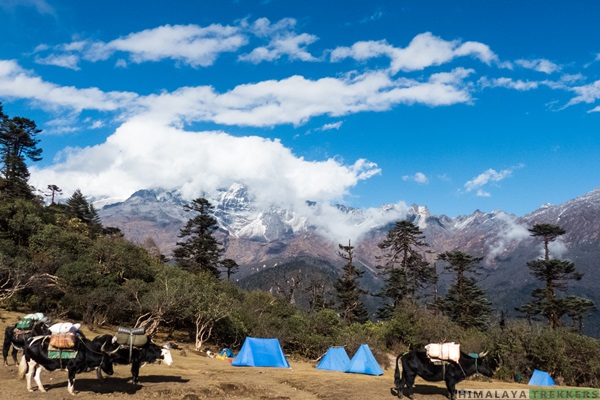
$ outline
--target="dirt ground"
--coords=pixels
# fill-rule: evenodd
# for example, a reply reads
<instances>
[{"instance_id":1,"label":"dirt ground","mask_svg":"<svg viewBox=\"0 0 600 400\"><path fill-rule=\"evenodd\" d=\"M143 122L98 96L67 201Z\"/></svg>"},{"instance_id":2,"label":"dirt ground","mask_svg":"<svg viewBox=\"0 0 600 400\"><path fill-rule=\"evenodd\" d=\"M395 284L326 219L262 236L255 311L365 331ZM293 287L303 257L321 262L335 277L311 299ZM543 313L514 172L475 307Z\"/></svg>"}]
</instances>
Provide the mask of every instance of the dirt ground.
<instances>
[{"instance_id":1,"label":"dirt ground","mask_svg":"<svg viewBox=\"0 0 600 400\"><path fill-rule=\"evenodd\" d=\"M140 372L140 385L131 384L129 366L115 365L115 373L100 384L93 372L78 375L75 383L76 399L154 399L158 398L184 400L210 399L265 400L337 400L394 399L389 390L393 385L393 369L385 370L384 375L378 377L365 375L315 370L316 363L297 361L288 357L291 369L234 367L227 362L196 353L190 347L182 346L181 350L172 350L174 364L170 366L156 364L144 366ZM60 371L43 371L41 377L47 393L39 392L33 380L34 392L27 392L25 381L17 378L18 366L11 361L8 367L0 366L0 399L40 399L55 400L72 398L67 391L67 373ZM443 383L431 383L417 380L415 388L415 400L444 400L447 392ZM498 382L464 381L458 385L457 389L495 389L510 388L527 389L528 385ZM3 336L5 326L15 323L17 318L2 312L0 322ZM96 335L83 329L89 338Z\"/></svg>"}]
</instances>

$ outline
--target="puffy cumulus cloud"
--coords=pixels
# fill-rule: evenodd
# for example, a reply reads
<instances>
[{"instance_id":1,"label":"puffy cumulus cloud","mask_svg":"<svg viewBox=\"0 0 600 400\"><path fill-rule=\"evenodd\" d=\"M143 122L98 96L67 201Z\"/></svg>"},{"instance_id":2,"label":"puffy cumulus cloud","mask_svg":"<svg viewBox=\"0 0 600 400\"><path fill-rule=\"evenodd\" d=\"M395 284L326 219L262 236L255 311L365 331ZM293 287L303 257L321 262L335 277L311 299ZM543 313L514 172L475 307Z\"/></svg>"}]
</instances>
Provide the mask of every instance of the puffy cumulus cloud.
<instances>
[{"instance_id":1,"label":"puffy cumulus cloud","mask_svg":"<svg viewBox=\"0 0 600 400\"><path fill-rule=\"evenodd\" d=\"M514 170L522 167L522 165L518 165L518 166L498 171L490 168L471 180L466 182L464 186L467 192L475 191L477 196L482 197L489 197L492 195L483 189L483 187L491 183L496 183L501 181L511 176L513 171Z\"/></svg>"},{"instance_id":2,"label":"puffy cumulus cloud","mask_svg":"<svg viewBox=\"0 0 600 400\"><path fill-rule=\"evenodd\" d=\"M345 164L334 158L321 161L308 161L295 155L278 141L254 136L235 137L221 131L191 132L134 117L122 125L103 143L92 147L65 149L52 166L45 168L32 167L30 183L42 188L50 183L58 185L68 194L79 188L86 195L108 203L125 199L137 190L151 187L178 188L185 200L190 200L238 182L245 184L257 205L261 209L277 206L296 212L334 240L356 239L375 224L388 222L398 217L406 208L398 204L395 211L383 213L375 209L364 211L370 218L358 224L331 204L342 201L352 187L381 172L376 164L360 158L352 164ZM306 200L316 201L319 207L307 207Z\"/></svg>"},{"instance_id":3,"label":"puffy cumulus cloud","mask_svg":"<svg viewBox=\"0 0 600 400\"><path fill-rule=\"evenodd\" d=\"M79 188L88 196L124 199L137 190L150 187L180 188L185 199L191 199L221 187L227 187L234 182L241 182L248 186L259 203L265 205L299 206L306 200L312 200L322 203L341 201L352 187L378 173L379 169L375 164L361 159L350 165L345 165L335 159L311 162L296 156L278 141L251 136L247 137L234 137L222 132L188 132L172 127L161 125L139 118L135 118L121 125L104 143L91 147L65 149L53 166L43 168L31 167L31 183L42 188L50 182L59 186L67 193Z\"/></svg>"},{"instance_id":4,"label":"puffy cumulus cloud","mask_svg":"<svg viewBox=\"0 0 600 400\"><path fill-rule=\"evenodd\" d=\"M458 40L450 41L445 40L427 32L415 36L406 48L397 48L384 41L368 41L358 42L350 47L338 47L331 52L331 61L339 61L346 58L351 58L361 61L383 56L390 59L390 68L392 72L421 70L431 66L441 65L450 61L457 57L472 56L487 64L497 61L497 57L487 45L477 42L468 42L462 43Z\"/></svg>"},{"instance_id":5,"label":"puffy cumulus cloud","mask_svg":"<svg viewBox=\"0 0 600 400\"><path fill-rule=\"evenodd\" d=\"M562 68L558 65L546 59L539 59L529 60L522 59L514 61L516 64L524 68L533 70L544 73L549 74L560 71Z\"/></svg>"},{"instance_id":6,"label":"puffy cumulus cloud","mask_svg":"<svg viewBox=\"0 0 600 400\"><path fill-rule=\"evenodd\" d=\"M36 60L41 63L63 66L68 68L77 69L80 58L94 62L107 59L117 52L126 53L131 61L137 63L170 59L184 63L193 67L204 67L212 65L220 54L226 52L235 52L241 47L247 44L249 38L236 27L213 24L206 27L202 27L195 25L166 25L133 33L108 42L94 41L80 41L59 45L49 49L44 47L36 49L37 53L48 51L53 52L47 56L38 56Z\"/></svg>"},{"instance_id":7,"label":"puffy cumulus cloud","mask_svg":"<svg viewBox=\"0 0 600 400\"><path fill-rule=\"evenodd\" d=\"M64 108L78 112L87 109L91 109L103 111L112 111L123 110L132 106L138 97L136 94L128 92L104 92L96 88L81 89L70 86L61 86L47 82L30 72L23 69L14 60L0 60L0 95L5 97L31 100L50 108Z\"/></svg>"},{"instance_id":8,"label":"puffy cumulus cloud","mask_svg":"<svg viewBox=\"0 0 600 400\"><path fill-rule=\"evenodd\" d=\"M156 61L166 58L182 61L192 66L205 66L212 65L219 54L223 52L234 52L247 43L247 38L239 32L236 27L214 24L207 27L201 27L194 25L167 25L131 34L123 38L117 39L107 43L107 48L116 51L128 52L133 62Z\"/></svg>"},{"instance_id":9,"label":"puffy cumulus cloud","mask_svg":"<svg viewBox=\"0 0 600 400\"><path fill-rule=\"evenodd\" d=\"M501 222L503 226L499 231L498 235L493 242L488 243L488 250L485 259L487 263L493 262L496 257L500 256L512 246L513 247L522 241L530 237L530 233L527 226L519 224L517 217L513 215L502 212L500 212L495 215L495 219Z\"/></svg>"}]
</instances>

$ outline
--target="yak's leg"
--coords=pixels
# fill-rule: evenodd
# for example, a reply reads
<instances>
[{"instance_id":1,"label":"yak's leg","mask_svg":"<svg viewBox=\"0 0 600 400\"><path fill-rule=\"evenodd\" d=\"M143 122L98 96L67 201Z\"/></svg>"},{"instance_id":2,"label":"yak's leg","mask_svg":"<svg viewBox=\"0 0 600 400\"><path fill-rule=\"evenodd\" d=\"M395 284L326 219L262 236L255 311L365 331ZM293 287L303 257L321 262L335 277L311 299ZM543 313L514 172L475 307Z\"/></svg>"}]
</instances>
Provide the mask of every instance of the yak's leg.
<instances>
[{"instance_id":1,"label":"yak's leg","mask_svg":"<svg viewBox=\"0 0 600 400\"><path fill-rule=\"evenodd\" d=\"M11 336L12 334L13 333L9 332L9 328L7 328L5 334L3 345L3 349L2 349L4 364L6 366L8 366L7 358L8 356L9 350L12 344ZM15 362L16 364L16 359Z\"/></svg>"},{"instance_id":2,"label":"yak's leg","mask_svg":"<svg viewBox=\"0 0 600 400\"><path fill-rule=\"evenodd\" d=\"M455 400L456 396L455 390L456 382L455 382L447 377L446 378L446 384L448 391L449 395L448 396L450 400Z\"/></svg>"},{"instance_id":3,"label":"yak's leg","mask_svg":"<svg viewBox=\"0 0 600 400\"><path fill-rule=\"evenodd\" d=\"M138 384L139 382L139 374L140 364L141 363L133 361L135 362L132 362L131 372L132 374L132 381L134 384Z\"/></svg>"},{"instance_id":4,"label":"yak's leg","mask_svg":"<svg viewBox=\"0 0 600 400\"><path fill-rule=\"evenodd\" d=\"M403 376L404 384L406 385L407 389L407 396L411 399L413 399L414 382L415 382L416 374L407 372L405 369L403 372Z\"/></svg>"},{"instance_id":5,"label":"yak's leg","mask_svg":"<svg viewBox=\"0 0 600 400\"><path fill-rule=\"evenodd\" d=\"M401 356L396 357L396 363L394 375L394 380L395 388L390 389L393 396L397 396L400 400L403 396L404 379L403 377L404 369L401 365Z\"/></svg>"},{"instance_id":6,"label":"yak's leg","mask_svg":"<svg viewBox=\"0 0 600 400\"><path fill-rule=\"evenodd\" d=\"M46 391L41 381L41 372L43 368L39 365L37 365L37 368L35 372L34 379L38 387L41 392L46 392ZM31 365L30 363L30 367L31 369Z\"/></svg>"},{"instance_id":7,"label":"yak's leg","mask_svg":"<svg viewBox=\"0 0 600 400\"><path fill-rule=\"evenodd\" d=\"M17 364L17 359L18 349L13 346L11 353L14 363ZM6 359L5 361L5 366L6 364Z\"/></svg>"},{"instance_id":8,"label":"yak's leg","mask_svg":"<svg viewBox=\"0 0 600 400\"><path fill-rule=\"evenodd\" d=\"M96 370L97 379L101 382L105 381L104 380L104 376L103 378L102 372L100 367L97 367Z\"/></svg>"},{"instance_id":9,"label":"yak's leg","mask_svg":"<svg viewBox=\"0 0 600 400\"><path fill-rule=\"evenodd\" d=\"M71 395L75 395L74 387L76 372L75 368L69 368L68 371L68 391Z\"/></svg>"},{"instance_id":10,"label":"yak's leg","mask_svg":"<svg viewBox=\"0 0 600 400\"><path fill-rule=\"evenodd\" d=\"M33 392L33 389L31 383L31 379L32 377L35 373L37 365L33 360L31 360L27 362L28 364L26 376L26 383L27 389L29 392Z\"/></svg>"}]
</instances>

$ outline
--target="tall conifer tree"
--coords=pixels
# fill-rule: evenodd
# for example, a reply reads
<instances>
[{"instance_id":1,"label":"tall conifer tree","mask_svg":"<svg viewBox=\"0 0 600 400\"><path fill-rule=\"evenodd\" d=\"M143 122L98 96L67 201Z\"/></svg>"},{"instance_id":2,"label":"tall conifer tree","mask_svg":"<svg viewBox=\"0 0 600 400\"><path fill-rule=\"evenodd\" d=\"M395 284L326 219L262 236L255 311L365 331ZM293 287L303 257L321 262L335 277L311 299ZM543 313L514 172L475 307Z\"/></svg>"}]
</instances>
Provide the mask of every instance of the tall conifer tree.
<instances>
[{"instance_id":1,"label":"tall conifer tree","mask_svg":"<svg viewBox=\"0 0 600 400\"><path fill-rule=\"evenodd\" d=\"M477 264L483 259L458 251L451 251L439 255L438 259L446 262L444 268L456 275L453 283L450 287L447 294L441 301L441 308L442 312L455 322L464 328L468 328L472 327L480 329L487 327L492 310L491 303L487 300L483 291L478 285L474 277L466 274L472 275L477 274Z\"/></svg>"},{"instance_id":2,"label":"tall conifer tree","mask_svg":"<svg viewBox=\"0 0 600 400\"><path fill-rule=\"evenodd\" d=\"M595 308L594 303L589 300L575 296L559 297L557 293L566 291L568 287L568 282L581 280L583 275L577 271L574 262L550 258L549 244L565 233L564 229L559 226L550 224L536 224L530 230L531 236L542 238L544 249L544 258L529 261L527 265L532 275L545 285L540 288L535 288L531 293L534 300L516 309L528 315L541 315L546 318L549 327L556 328L562 325L562 316L571 315L583 327L582 318Z\"/></svg>"},{"instance_id":3,"label":"tall conifer tree","mask_svg":"<svg viewBox=\"0 0 600 400\"><path fill-rule=\"evenodd\" d=\"M0 192L9 198L23 198L30 199L34 197L32 189L28 184L30 174L26 164L26 160L36 162L41 160L42 149L38 148L39 139L36 138L37 134L41 132L37 127L34 121L21 117L10 118L3 113L2 105L0 102Z\"/></svg>"},{"instance_id":4,"label":"tall conifer tree","mask_svg":"<svg viewBox=\"0 0 600 400\"><path fill-rule=\"evenodd\" d=\"M377 246L386 253L378 259L383 262L378 267L384 277L384 285L378 296L389 300L378 310L378 317L385 319L390 317L397 306L404 300L416 302L420 289L434 281L435 270L426 260L423 254L429 245L424 241L425 237L419 228L409 221L404 220L396 222L394 226L387 234L386 238Z\"/></svg>"},{"instance_id":5,"label":"tall conifer tree","mask_svg":"<svg viewBox=\"0 0 600 400\"><path fill-rule=\"evenodd\" d=\"M368 312L361 298L367 292L359 287L358 279L365 273L356 267L353 262L354 258L354 248L349 241L348 246L339 245L339 250L338 255L347 261L343 268L343 273L341 278L336 281L334 285L340 304L339 308L341 317L350 323L355 322L363 323L367 321L368 317Z\"/></svg>"},{"instance_id":6,"label":"tall conifer tree","mask_svg":"<svg viewBox=\"0 0 600 400\"><path fill-rule=\"evenodd\" d=\"M220 276L219 265L220 267L220 258L223 250L220 244L213 235L219 227L217 221L213 216L213 206L206 198L197 198L190 204L184 206L184 210L195 214L180 231L179 237L186 240L177 243L177 247L174 251L174 257L182 268L194 273L205 271L211 272L216 277Z\"/></svg>"}]
</instances>

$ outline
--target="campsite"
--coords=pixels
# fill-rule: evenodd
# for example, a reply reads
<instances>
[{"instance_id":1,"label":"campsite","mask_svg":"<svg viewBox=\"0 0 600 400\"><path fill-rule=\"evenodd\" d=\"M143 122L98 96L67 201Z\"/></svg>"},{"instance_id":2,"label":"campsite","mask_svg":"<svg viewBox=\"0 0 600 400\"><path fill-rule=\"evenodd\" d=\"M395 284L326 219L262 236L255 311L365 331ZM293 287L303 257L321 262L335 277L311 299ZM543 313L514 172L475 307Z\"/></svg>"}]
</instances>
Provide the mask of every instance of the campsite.
<instances>
[{"instance_id":1,"label":"campsite","mask_svg":"<svg viewBox=\"0 0 600 400\"><path fill-rule=\"evenodd\" d=\"M173 352L173 365L169 367L156 364L144 366L140 372L140 385L133 385L129 380L130 375L128 366L115 366L115 374L103 383L97 382L94 372L81 374L77 380L77 399L153 399L158 398L183 400L208 399L270 400L335 400L394 399L389 390L393 385L393 369L384 370L383 376L377 376L316 370L316 363L289 359L291 368L233 367L228 362L204 356L187 349ZM0 382L4 399L22 399L31 398L53 400L72 398L67 392L65 372L42 373L42 379L48 392L44 394L36 392L28 394L24 381L17 380L17 366L12 365L0 368ZM446 391L443 382L431 383L417 380L415 399L444 400ZM490 382L473 380L463 382L457 386L462 389L471 388L509 388L528 389L526 384L507 383L494 380Z\"/></svg>"},{"instance_id":2,"label":"campsite","mask_svg":"<svg viewBox=\"0 0 600 400\"><path fill-rule=\"evenodd\" d=\"M343 347L333 347L318 360L306 360L286 355L276 339L247 338L246 342L235 354L240 357L234 366L234 359L209 357L206 352L195 352L192 343L179 343L176 349L172 349L173 363L170 367L156 363L144 366L140 371L140 384L131 384L129 366L115 365L113 376L107 377L104 383L97 381L95 373L84 373L76 376L77 399L151 399L158 398L190 400L201 399L279 400L340 399L393 399L389 389L393 386L394 368L382 369L374 360L368 346L362 346L353 354L348 354ZM41 378L48 393L27 392L25 382L17 378L17 366L10 361L10 366L0 368L0 382L3 398L12 399L39 398L50 400L71 398L67 391L67 373L59 371L42 373ZM458 389L527 389L531 387L526 384L509 383L487 378L477 377L458 384ZM443 382L425 382L418 377L415 388L415 399L441 400L446 398L446 390ZM19 315L3 310L0 321L3 327ZM82 327L88 337L113 332L107 328L91 331L88 327ZM355 369L358 373L344 373L345 369ZM275 365L275 367L253 367L252 365ZM156 343L162 343L159 337Z\"/></svg>"}]
</instances>

